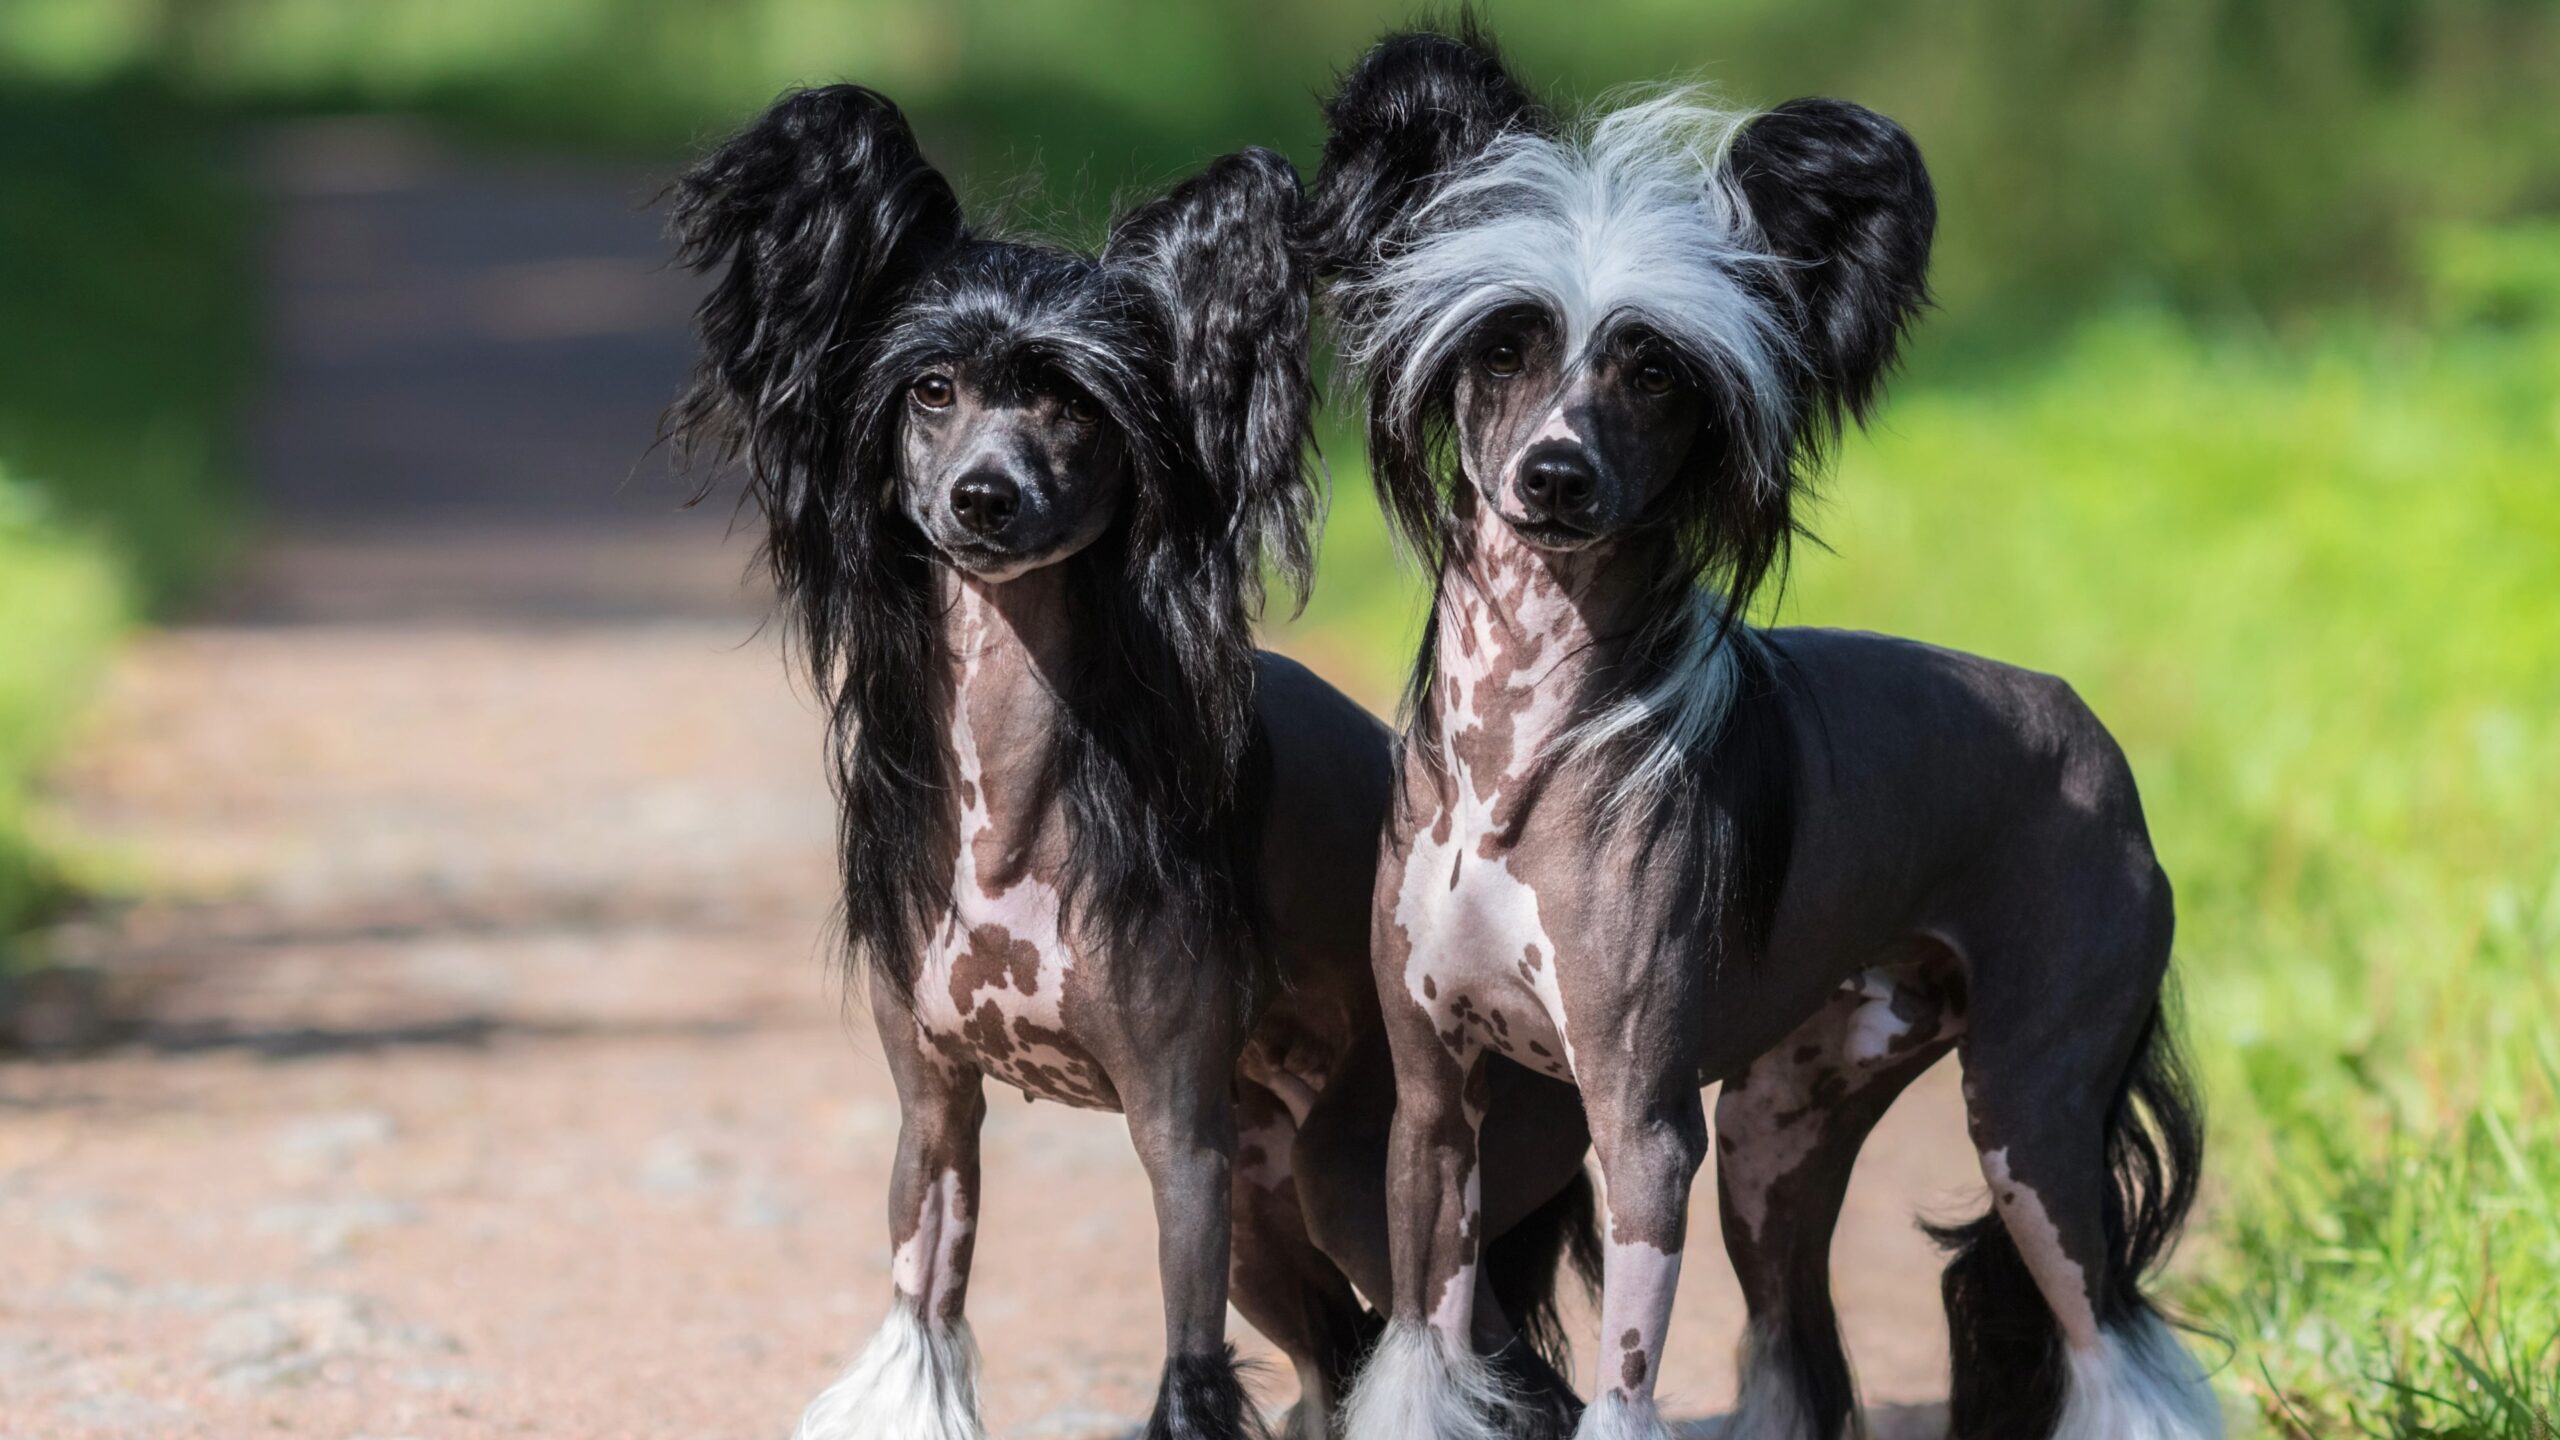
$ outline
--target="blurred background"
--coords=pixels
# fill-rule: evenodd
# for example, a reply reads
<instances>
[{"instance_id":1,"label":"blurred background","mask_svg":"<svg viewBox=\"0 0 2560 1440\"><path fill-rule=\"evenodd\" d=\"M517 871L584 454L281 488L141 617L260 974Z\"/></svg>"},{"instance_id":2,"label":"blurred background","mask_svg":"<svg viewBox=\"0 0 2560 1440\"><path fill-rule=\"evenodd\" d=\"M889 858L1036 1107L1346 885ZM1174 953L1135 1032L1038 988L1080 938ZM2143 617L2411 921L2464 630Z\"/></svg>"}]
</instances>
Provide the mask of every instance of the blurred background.
<instances>
[{"instance_id":1,"label":"blurred background","mask_svg":"<svg viewBox=\"0 0 2560 1440\"><path fill-rule=\"evenodd\" d=\"M828 824L808 712L785 688L721 500L692 513L647 446L681 370L691 282L661 269L652 188L789 83L855 78L898 98L978 210L1070 236L1218 151L1263 142L1314 165L1318 91L1402 6L956 0L5 0L0 12L0 1017L0 1216L29 1242L0 1245L0 1432L211 1434L249 1414L399 1433L772 1431L876 1313L875 1160L894 1124L819 983ZM1551 6L1483 5L1522 70L1562 100L1681 75L1753 104L1834 93L1894 114L1920 139L1941 193L1936 312L1875 431L1850 443L1774 619L1900 632L2069 676L2129 747L2181 905L2180 968L2215 1133L2208 1214L2183 1251L2176 1291L2243 1422L2269 1434L2542 1437L2560 1402L2560 79L2560 7L2547 0L1598 0ZM1009 1108L995 1122L1095 1217L1006 1251L993 1216L979 1272L1043 1267L1059 1290L979 1293L1043 1358L994 1362L1007 1434L1099 1434L1143 1401L1150 1311L1142 1209L1116 1132ZM1326 427L1335 498L1315 602L1274 637L1384 710L1417 634L1416 581L1385 542L1345 416ZM1861 1302L1865 1254L1845 1238L1838 1271L1873 1392L1924 1401L1935 1357L1927 1274ZM1684 1321L1702 1413L1716 1407L1728 1332ZM1968 1164L1952 1131L1908 1184L1957 1184ZM1127 1356L1078 1347L1123 1320L1142 1337ZM586 1253L573 1280L539 1278L563 1242ZM274 1269L186 1279L221 1255ZM1059 1339L1054 1292L1084 1317Z\"/></svg>"}]
</instances>

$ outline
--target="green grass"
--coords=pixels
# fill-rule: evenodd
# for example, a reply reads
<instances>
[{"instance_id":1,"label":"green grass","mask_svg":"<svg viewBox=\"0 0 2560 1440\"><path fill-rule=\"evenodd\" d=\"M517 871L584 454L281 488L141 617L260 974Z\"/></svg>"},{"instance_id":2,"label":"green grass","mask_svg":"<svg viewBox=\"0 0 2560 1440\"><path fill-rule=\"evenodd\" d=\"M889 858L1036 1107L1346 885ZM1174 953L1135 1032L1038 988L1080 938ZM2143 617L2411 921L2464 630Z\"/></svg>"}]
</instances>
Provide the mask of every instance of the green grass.
<instances>
[{"instance_id":1,"label":"green grass","mask_svg":"<svg viewBox=\"0 0 2560 1440\"><path fill-rule=\"evenodd\" d=\"M169 605L212 574L243 521L226 454L235 398L250 369L254 340L245 206L220 134L201 113L149 87L125 84L71 88L18 82L0 88L0 318L0 544L0 964L9 963L13 942L70 895L58 861L26 818L31 777L65 735L114 642L132 618Z\"/></svg>"},{"instance_id":2,"label":"green grass","mask_svg":"<svg viewBox=\"0 0 2560 1440\"><path fill-rule=\"evenodd\" d=\"M2495 284L2454 272L2443 308L2506 318L2433 338L2350 325L2300 347L2194 333L2139 314L2092 326L2063 351L2003 377L1911 387L1847 454L1816 523L1834 552L1802 555L1782 618L1904 633L2069 676L2134 757L2156 840L2179 887L2186 1009L2215 1112L2211 1220L2195 1240L2180 1298L2238 1346L2223 1382L2293 1434L2550 1438L2524 1417L2560 1415L2560 732L2560 319L2544 306L2560 289L2494 298L2516 267L2483 263ZM1328 657L1354 657L1371 696L1391 693L1414 622L1412 579L1394 571L1354 456L1336 453L1340 484L1318 599L1294 637ZM2474 236L2478 248L2551 262L2544 246Z\"/></svg>"}]
</instances>

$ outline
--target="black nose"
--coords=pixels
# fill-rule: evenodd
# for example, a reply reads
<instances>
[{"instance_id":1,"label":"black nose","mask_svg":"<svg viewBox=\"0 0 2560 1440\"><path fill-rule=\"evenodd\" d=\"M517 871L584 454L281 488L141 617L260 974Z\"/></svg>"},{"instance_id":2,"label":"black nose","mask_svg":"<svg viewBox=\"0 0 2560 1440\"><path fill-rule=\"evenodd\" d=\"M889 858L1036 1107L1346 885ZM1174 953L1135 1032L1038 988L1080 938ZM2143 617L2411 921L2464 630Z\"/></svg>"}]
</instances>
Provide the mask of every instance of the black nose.
<instances>
[{"instance_id":1,"label":"black nose","mask_svg":"<svg viewBox=\"0 0 2560 1440\"><path fill-rule=\"evenodd\" d=\"M1020 506L1020 488L1013 480L999 473L977 472L963 477L954 486L951 496L952 510L961 527L974 535L985 537L1000 532L1015 516Z\"/></svg>"},{"instance_id":2,"label":"black nose","mask_svg":"<svg viewBox=\"0 0 2560 1440\"><path fill-rule=\"evenodd\" d=\"M1595 475L1587 458L1576 451L1550 451L1532 456L1523 465L1515 489L1521 502L1534 518L1580 515L1590 509L1596 486Z\"/></svg>"}]
</instances>

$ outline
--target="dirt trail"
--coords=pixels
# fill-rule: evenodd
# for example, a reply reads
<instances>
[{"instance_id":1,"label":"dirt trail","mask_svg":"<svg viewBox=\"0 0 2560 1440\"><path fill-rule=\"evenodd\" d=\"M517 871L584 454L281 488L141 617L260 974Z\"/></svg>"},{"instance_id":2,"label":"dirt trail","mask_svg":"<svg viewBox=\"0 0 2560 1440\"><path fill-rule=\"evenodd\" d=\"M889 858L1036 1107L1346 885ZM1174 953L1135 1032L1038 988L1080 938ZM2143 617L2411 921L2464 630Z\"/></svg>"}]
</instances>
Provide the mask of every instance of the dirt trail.
<instances>
[{"instance_id":1,"label":"dirt trail","mask_svg":"<svg viewBox=\"0 0 2560 1440\"><path fill-rule=\"evenodd\" d=\"M866 1026L847 1024L823 966L830 831L810 709L791 691L719 516L672 517L653 472L616 496L682 363L687 283L664 273L642 181L512 162L460 162L400 128L334 126L277 136L272 380L254 434L271 533L221 604L132 648L53 799L61 821L141 876L150 899L58 938L114 977L121 1028L100 1054L0 1066L0 1436L774 1437L875 1322L886 1291L882 1203L896 1110ZM988 1123L986 1211L972 1296L998 1435L1076 1439L1125 1433L1149 1394L1160 1340L1147 1194L1117 1119L999 1098ZM1871 1400L1924 1401L1943 1388L1934 1263L1908 1221L1915 1205L1946 1213L1977 1189L1947 1077L1933 1076L1887 1125L1854 1191L1834 1270ZM1739 1310L1702 1209L1665 1382L1701 1416L1728 1399Z\"/></svg>"}]
</instances>

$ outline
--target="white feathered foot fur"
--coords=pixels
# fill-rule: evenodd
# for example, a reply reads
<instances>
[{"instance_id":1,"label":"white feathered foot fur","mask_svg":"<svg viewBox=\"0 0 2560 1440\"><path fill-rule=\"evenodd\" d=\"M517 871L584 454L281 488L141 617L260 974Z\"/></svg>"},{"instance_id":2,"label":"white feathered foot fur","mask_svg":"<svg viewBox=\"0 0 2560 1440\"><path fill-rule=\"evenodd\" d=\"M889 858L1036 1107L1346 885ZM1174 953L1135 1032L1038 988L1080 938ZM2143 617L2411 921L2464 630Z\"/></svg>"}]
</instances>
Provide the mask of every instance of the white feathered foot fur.
<instances>
[{"instance_id":1,"label":"white feathered foot fur","mask_svg":"<svg viewBox=\"0 0 2560 1440\"><path fill-rule=\"evenodd\" d=\"M1448 1343L1438 1331L1416 1321L1392 1321L1361 1371L1343 1408L1342 1433L1348 1440L1504 1440L1518 1429L1512 1422L1519 1404L1490 1365L1466 1346Z\"/></svg>"},{"instance_id":2,"label":"white feathered foot fur","mask_svg":"<svg viewBox=\"0 0 2560 1440\"><path fill-rule=\"evenodd\" d=\"M847 1371L807 1406L796 1433L797 1440L987 1440L980 1418L977 1347L965 1320L929 1325L916 1307L902 1300L895 1302L879 1330Z\"/></svg>"},{"instance_id":3,"label":"white feathered foot fur","mask_svg":"<svg viewBox=\"0 0 2560 1440\"><path fill-rule=\"evenodd\" d=\"M2224 1432L2219 1405L2201 1368L2165 1322L2147 1310L2128 1324L2103 1327L2095 1350L2072 1350L2069 1355L2069 1379L2063 1409L2052 1440L2220 1440Z\"/></svg>"}]
</instances>

